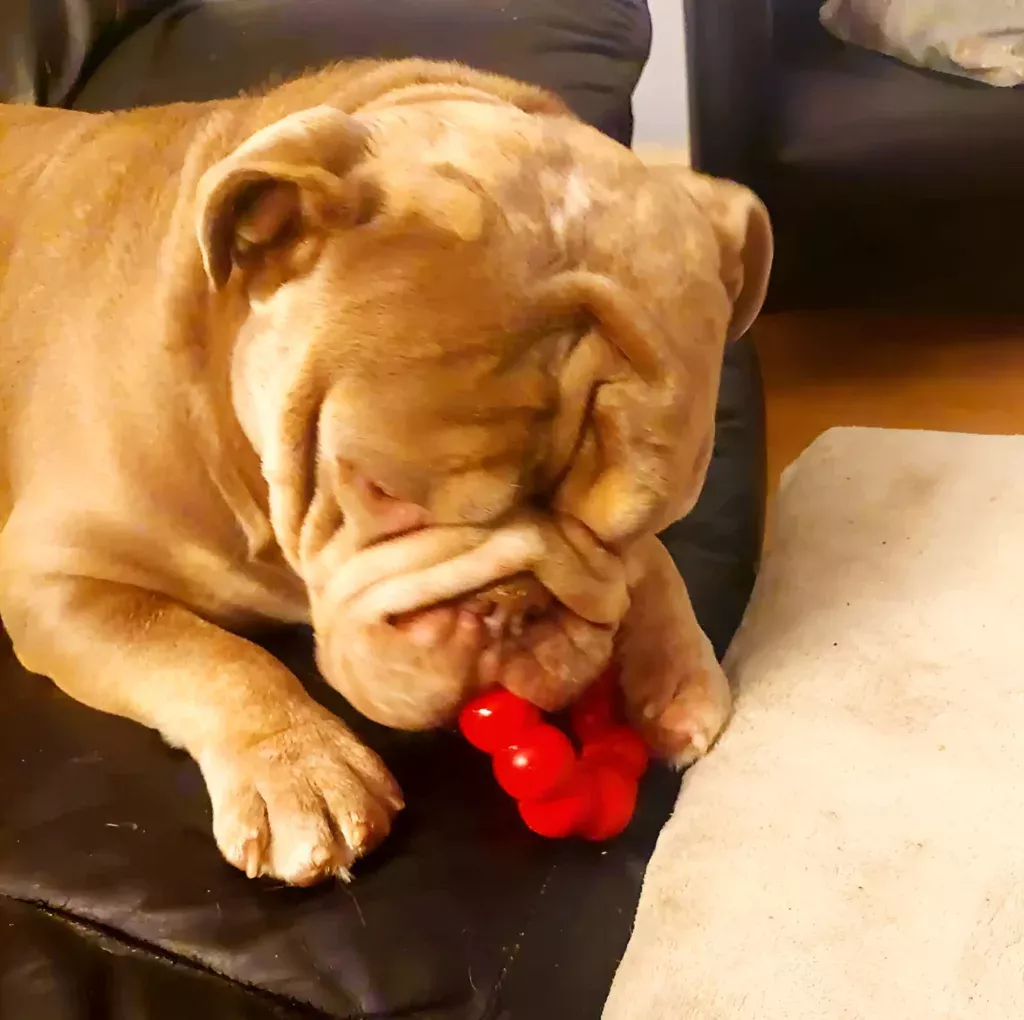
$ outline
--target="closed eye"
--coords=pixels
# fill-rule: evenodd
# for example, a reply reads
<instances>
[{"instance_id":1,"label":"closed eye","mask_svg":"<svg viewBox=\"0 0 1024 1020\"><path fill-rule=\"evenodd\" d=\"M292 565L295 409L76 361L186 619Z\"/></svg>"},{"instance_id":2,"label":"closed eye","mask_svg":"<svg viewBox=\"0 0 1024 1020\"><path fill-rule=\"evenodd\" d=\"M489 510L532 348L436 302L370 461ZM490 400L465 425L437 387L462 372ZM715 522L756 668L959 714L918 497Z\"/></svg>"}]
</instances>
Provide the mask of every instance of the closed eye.
<instances>
[{"instance_id":1,"label":"closed eye","mask_svg":"<svg viewBox=\"0 0 1024 1020\"><path fill-rule=\"evenodd\" d=\"M560 405L551 428L550 450L538 481L540 489L550 497L562 482L580 452L587 433L587 425L592 415L606 356L606 347L596 333L588 333L571 351L563 367L560 379Z\"/></svg>"}]
</instances>

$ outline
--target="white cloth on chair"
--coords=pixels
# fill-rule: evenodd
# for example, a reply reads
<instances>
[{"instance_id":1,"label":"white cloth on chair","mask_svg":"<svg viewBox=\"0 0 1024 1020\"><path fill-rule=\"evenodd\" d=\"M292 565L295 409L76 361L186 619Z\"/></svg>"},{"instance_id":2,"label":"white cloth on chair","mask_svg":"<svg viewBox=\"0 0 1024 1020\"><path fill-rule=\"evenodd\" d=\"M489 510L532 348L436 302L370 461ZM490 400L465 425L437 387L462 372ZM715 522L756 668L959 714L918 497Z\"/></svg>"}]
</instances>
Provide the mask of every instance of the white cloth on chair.
<instances>
[{"instance_id":1,"label":"white cloth on chair","mask_svg":"<svg viewBox=\"0 0 1024 1020\"><path fill-rule=\"evenodd\" d=\"M632 938L605 1008L604 1020L1005 1020L1024 1017L1024 439L844 428L821 437L784 477L768 552L749 610L726 662L738 694L735 719L711 755L691 770L649 867Z\"/></svg>"}]
</instances>

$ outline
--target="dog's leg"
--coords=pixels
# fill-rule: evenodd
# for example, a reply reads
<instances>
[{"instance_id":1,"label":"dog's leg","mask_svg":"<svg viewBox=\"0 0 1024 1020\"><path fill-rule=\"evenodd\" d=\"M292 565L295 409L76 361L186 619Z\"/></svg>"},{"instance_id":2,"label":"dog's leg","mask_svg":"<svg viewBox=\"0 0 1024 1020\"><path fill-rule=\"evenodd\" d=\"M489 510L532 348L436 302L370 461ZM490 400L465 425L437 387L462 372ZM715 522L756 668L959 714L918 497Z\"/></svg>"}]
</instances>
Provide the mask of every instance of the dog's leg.
<instances>
[{"instance_id":1,"label":"dog's leg","mask_svg":"<svg viewBox=\"0 0 1024 1020\"><path fill-rule=\"evenodd\" d=\"M681 768L705 754L728 720L731 709L731 689L712 647L696 620L686 587L667 551L657 539L650 537L636 551L639 580L631 592L631 606L621 628L617 651L622 665L622 684L628 715L657 754Z\"/></svg>"},{"instance_id":2,"label":"dog's leg","mask_svg":"<svg viewBox=\"0 0 1024 1020\"><path fill-rule=\"evenodd\" d=\"M216 840L225 859L251 876L268 875L293 884L309 884L333 874L345 877L354 860L374 847L388 833L393 815L402 805L400 790L381 761L332 715L313 701L290 671L259 647L227 632L161 596L112 582L49 575L42 579L14 581L6 575L0 606L17 654L28 669L51 676L64 691L92 707L131 718L158 730L170 744L187 750L200 766L211 798Z\"/></svg>"}]
</instances>

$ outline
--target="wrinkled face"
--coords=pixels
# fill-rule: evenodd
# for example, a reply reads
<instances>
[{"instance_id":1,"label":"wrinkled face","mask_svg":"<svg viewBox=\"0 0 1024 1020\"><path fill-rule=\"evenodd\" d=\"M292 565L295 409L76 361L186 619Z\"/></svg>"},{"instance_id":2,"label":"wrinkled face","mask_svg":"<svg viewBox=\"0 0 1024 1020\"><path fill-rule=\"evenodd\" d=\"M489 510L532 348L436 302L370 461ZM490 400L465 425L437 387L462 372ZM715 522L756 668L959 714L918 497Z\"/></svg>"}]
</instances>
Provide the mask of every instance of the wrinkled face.
<instances>
[{"instance_id":1,"label":"wrinkled face","mask_svg":"<svg viewBox=\"0 0 1024 1020\"><path fill-rule=\"evenodd\" d=\"M759 269L748 269L750 222L764 213L746 192L675 169L650 169L628 151L568 118L529 115L508 104L470 99L384 105L354 118L320 107L271 126L206 175L201 191L200 234L208 272L226 300L245 308L233 358L232 387L238 416L264 467L275 535L308 588L322 672L363 713L387 725L422 729L448 721L467 697L498 683L551 710L563 706L606 666L629 601L632 545L686 512L697 497L711 449L719 363L734 306L751 287L763 291L769 245L763 223Z\"/></svg>"}]
</instances>

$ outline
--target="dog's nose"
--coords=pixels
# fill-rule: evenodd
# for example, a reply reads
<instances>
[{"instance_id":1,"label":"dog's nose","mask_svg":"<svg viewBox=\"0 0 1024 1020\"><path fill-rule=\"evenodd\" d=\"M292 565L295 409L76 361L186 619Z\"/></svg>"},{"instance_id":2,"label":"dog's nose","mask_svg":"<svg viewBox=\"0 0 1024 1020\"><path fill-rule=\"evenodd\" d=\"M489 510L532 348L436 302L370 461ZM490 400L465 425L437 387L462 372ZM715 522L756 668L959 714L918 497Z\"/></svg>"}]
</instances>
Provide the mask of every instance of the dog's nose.
<instances>
[{"instance_id":1,"label":"dog's nose","mask_svg":"<svg viewBox=\"0 0 1024 1020\"><path fill-rule=\"evenodd\" d=\"M464 607L479 615L492 636L501 637L505 635L520 636L526 624L544 615L554 602L552 595L533 575L524 573L515 576L481 591L470 597Z\"/></svg>"}]
</instances>

